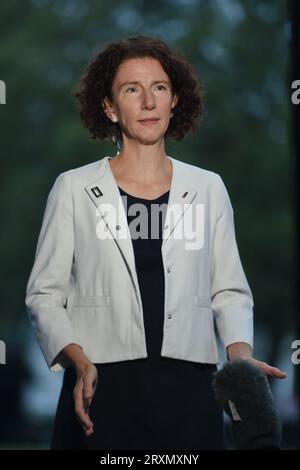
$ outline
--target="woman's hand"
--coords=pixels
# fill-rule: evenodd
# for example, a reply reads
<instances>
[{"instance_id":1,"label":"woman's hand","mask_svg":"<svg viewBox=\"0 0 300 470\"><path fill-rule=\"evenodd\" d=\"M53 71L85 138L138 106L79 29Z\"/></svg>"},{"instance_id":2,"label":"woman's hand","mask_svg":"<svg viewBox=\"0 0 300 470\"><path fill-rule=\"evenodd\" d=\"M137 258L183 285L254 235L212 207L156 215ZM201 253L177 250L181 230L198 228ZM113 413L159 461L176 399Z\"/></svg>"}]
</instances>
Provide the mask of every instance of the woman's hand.
<instances>
[{"instance_id":1,"label":"woman's hand","mask_svg":"<svg viewBox=\"0 0 300 470\"><path fill-rule=\"evenodd\" d=\"M276 367L271 366L265 362L260 361L252 357L252 350L250 346L246 343L240 342L230 344L227 348L227 356L229 360L233 360L238 359L247 360L262 371L265 375L269 375L276 378L280 378L280 379L284 378L288 375Z\"/></svg>"},{"instance_id":2,"label":"woman's hand","mask_svg":"<svg viewBox=\"0 0 300 470\"><path fill-rule=\"evenodd\" d=\"M251 357L246 360L251 363L258 368L266 375L281 379L286 378L287 374L276 367L271 366L265 362L260 361L254 358L255 357Z\"/></svg>"},{"instance_id":3,"label":"woman's hand","mask_svg":"<svg viewBox=\"0 0 300 470\"><path fill-rule=\"evenodd\" d=\"M76 372L76 383L73 392L75 411L77 417L83 427L86 437L93 433L93 424L89 417L88 411L97 386L98 376L97 369L95 366L84 353L80 345L73 343L68 345L58 354L57 359L63 367L72 366Z\"/></svg>"},{"instance_id":4,"label":"woman's hand","mask_svg":"<svg viewBox=\"0 0 300 470\"><path fill-rule=\"evenodd\" d=\"M73 391L73 395L75 408L75 412L78 419L81 424L87 437L93 433L93 424L89 416L89 408L93 399L97 385L98 379L98 374L97 369L92 362L88 361L81 365L76 367L76 376L77 374L76 384Z\"/></svg>"}]
</instances>

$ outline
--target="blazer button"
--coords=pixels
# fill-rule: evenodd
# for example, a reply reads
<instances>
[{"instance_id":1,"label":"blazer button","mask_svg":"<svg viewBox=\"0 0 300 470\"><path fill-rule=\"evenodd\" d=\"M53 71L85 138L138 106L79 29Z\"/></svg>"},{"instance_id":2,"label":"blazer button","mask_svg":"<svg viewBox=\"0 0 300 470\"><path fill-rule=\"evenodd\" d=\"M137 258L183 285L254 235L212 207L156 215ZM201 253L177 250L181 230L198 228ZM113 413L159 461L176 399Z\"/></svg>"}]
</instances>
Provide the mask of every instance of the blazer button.
<instances>
[{"instance_id":1,"label":"blazer button","mask_svg":"<svg viewBox=\"0 0 300 470\"><path fill-rule=\"evenodd\" d=\"M120 225L116 225L116 230L118 230L122 227Z\"/></svg>"},{"instance_id":2,"label":"blazer button","mask_svg":"<svg viewBox=\"0 0 300 470\"><path fill-rule=\"evenodd\" d=\"M172 318L172 314L168 314L168 319L171 319Z\"/></svg>"},{"instance_id":3,"label":"blazer button","mask_svg":"<svg viewBox=\"0 0 300 470\"><path fill-rule=\"evenodd\" d=\"M171 271L171 270L168 266L167 271L169 274Z\"/></svg>"}]
</instances>

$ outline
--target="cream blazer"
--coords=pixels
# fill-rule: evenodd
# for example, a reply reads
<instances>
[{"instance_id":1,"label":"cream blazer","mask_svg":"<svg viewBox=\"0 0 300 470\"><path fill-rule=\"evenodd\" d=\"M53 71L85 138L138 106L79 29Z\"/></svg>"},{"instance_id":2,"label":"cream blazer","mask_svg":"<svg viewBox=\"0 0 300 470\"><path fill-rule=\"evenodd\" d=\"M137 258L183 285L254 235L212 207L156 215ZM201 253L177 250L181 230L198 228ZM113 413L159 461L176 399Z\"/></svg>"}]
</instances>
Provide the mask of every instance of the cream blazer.
<instances>
[{"instance_id":1,"label":"cream blazer","mask_svg":"<svg viewBox=\"0 0 300 470\"><path fill-rule=\"evenodd\" d=\"M142 304L132 242L122 199L108 161L112 157L106 156L99 160L59 174L54 183L48 196L37 244L34 261L27 285L25 303L29 317L49 369L57 372L63 367L55 357L69 343L78 343L92 362L101 363L147 358ZM218 174L178 160L169 156L173 169L161 249L165 279L164 323L161 356L203 363L219 363L216 331L224 348L235 342L245 342L253 347L253 298L241 264L235 234L233 209L225 185Z\"/></svg>"}]
</instances>

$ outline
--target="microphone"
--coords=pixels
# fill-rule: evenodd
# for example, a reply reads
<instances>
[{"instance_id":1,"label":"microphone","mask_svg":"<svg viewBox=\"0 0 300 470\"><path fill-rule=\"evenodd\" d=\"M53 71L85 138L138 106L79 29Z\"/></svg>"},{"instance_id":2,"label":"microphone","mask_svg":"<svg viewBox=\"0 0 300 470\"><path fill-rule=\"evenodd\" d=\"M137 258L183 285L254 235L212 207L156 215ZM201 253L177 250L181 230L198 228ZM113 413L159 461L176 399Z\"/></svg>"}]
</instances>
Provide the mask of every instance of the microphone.
<instances>
[{"instance_id":1,"label":"microphone","mask_svg":"<svg viewBox=\"0 0 300 470\"><path fill-rule=\"evenodd\" d=\"M264 373L248 361L239 359L227 363L219 370L214 374L213 387L217 400L219 404L230 418L231 422L231 430L234 443L237 449L250 450L267 449L280 450L282 428L280 419L276 409L273 396L267 379Z\"/></svg>"}]
</instances>

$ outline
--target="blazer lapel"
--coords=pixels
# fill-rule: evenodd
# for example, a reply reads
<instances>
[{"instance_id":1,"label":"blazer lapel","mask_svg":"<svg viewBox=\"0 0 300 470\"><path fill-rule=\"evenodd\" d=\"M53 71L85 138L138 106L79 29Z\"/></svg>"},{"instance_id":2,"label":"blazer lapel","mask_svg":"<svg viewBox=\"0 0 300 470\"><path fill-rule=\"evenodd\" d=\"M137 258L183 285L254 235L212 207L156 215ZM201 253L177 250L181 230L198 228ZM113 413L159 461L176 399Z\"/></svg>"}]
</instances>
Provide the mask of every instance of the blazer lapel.
<instances>
[{"instance_id":1,"label":"blazer lapel","mask_svg":"<svg viewBox=\"0 0 300 470\"><path fill-rule=\"evenodd\" d=\"M138 282L135 264L134 252L125 210L118 187L117 183L112 172L108 160L112 157L106 156L99 162L99 176L94 181L89 183L85 186L85 190L103 218L112 236L117 244L134 281L135 286L138 290ZM162 250L164 250L166 244L170 238L171 234L196 196L197 191L183 180L180 174L179 162L175 159L169 157L172 163L173 169L170 190L168 205L165 218L165 224L163 234Z\"/></svg>"},{"instance_id":2,"label":"blazer lapel","mask_svg":"<svg viewBox=\"0 0 300 470\"><path fill-rule=\"evenodd\" d=\"M194 188L183 179L180 173L180 162L170 157L173 165L173 170L168 203L165 220L162 245L162 250L164 250L166 244L170 238L170 236L177 225L181 220L184 214L187 210L196 196L197 192Z\"/></svg>"}]
</instances>

